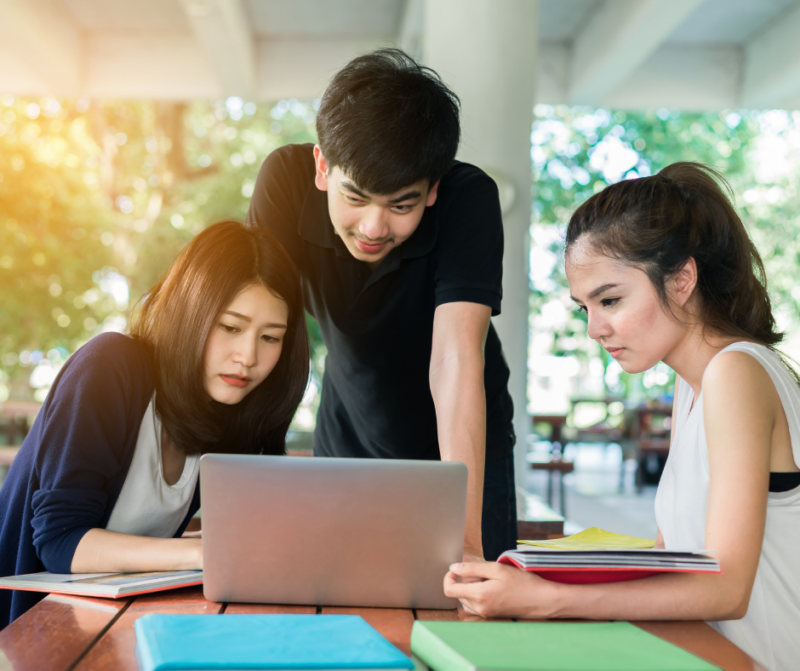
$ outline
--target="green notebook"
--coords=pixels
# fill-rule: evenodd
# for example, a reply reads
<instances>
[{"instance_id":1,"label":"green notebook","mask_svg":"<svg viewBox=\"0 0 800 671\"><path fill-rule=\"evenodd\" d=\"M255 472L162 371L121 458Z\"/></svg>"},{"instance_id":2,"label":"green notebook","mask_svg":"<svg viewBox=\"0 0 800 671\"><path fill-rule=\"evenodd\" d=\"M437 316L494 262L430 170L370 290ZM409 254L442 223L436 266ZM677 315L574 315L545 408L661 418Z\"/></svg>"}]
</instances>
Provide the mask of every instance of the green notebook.
<instances>
[{"instance_id":1,"label":"green notebook","mask_svg":"<svg viewBox=\"0 0 800 671\"><path fill-rule=\"evenodd\" d=\"M414 621L410 650L434 671L722 671L718 667L627 622L598 623L526 622L454 622Z\"/></svg>"}]
</instances>

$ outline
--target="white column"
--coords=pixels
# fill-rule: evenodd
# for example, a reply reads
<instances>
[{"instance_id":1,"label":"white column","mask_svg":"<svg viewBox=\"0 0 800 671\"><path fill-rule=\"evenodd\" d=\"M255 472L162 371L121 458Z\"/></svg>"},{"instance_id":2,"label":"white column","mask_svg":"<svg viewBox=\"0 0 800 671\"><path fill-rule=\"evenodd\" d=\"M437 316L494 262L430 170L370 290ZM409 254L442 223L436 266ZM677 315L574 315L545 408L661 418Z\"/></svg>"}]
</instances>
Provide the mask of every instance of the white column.
<instances>
[{"instance_id":1,"label":"white column","mask_svg":"<svg viewBox=\"0 0 800 671\"><path fill-rule=\"evenodd\" d=\"M458 159L477 165L505 184L501 194L513 187L513 201L504 210L505 247L502 314L493 320L500 337L511 372L510 389L515 408L514 424L517 437L516 460L517 484L522 485L525 468L524 456L530 421L527 414L528 309L529 301L528 265L532 173L530 136L532 127L538 39L538 0L425 0L424 31L424 63L436 70L462 101L462 140Z\"/></svg>"}]
</instances>

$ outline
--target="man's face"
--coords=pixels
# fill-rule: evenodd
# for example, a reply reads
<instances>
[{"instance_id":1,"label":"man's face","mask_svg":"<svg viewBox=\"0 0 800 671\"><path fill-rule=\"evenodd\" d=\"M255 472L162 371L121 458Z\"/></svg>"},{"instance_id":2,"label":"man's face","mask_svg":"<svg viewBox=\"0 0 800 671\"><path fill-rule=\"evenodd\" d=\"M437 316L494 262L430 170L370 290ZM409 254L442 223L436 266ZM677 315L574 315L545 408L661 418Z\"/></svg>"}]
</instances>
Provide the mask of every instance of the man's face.
<instances>
[{"instance_id":1,"label":"man's face","mask_svg":"<svg viewBox=\"0 0 800 671\"><path fill-rule=\"evenodd\" d=\"M376 268L392 249L406 241L418 227L426 207L432 206L436 202L438 182L430 187L427 178L387 195L377 195L360 188L337 167L330 169L317 144L314 149L316 165L316 187L323 191L327 191L329 212L334 228L354 257L369 264L372 269Z\"/></svg>"}]
</instances>

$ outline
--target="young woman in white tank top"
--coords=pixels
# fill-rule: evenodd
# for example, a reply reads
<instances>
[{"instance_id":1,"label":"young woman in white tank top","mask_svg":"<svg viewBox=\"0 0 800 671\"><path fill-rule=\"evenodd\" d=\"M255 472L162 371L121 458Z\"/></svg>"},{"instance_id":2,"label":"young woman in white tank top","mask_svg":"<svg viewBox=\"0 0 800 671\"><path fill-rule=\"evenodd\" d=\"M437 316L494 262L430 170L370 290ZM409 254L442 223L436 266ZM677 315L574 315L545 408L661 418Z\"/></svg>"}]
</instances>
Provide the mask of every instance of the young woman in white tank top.
<instances>
[{"instance_id":1,"label":"young woman in white tank top","mask_svg":"<svg viewBox=\"0 0 800 671\"><path fill-rule=\"evenodd\" d=\"M722 569L722 574L672 574L619 583L592 585L563 585L511 567L491 563L454 565L445 579L445 593L460 599L467 610L486 616L511 616L531 618L658 619L704 619L764 666L773 671L800 669L800 383L773 347L784 338L776 329L759 256L720 184L724 180L711 169L692 163L677 163L650 177L620 182L593 196L575 212L568 227L566 266L572 297L588 317L588 331L628 373L639 373L663 360L677 372L672 446L656 499L658 546L677 549L714 549Z\"/></svg>"}]
</instances>

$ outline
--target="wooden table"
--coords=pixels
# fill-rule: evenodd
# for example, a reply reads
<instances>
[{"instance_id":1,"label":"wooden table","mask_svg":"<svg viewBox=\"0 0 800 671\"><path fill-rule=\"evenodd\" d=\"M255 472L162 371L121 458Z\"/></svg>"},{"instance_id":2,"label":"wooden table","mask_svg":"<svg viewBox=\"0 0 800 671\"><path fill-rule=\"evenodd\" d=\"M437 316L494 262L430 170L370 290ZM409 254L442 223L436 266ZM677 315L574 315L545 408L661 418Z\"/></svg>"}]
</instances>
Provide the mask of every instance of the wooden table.
<instances>
[{"instance_id":1,"label":"wooden table","mask_svg":"<svg viewBox=\"0 0 800 671\"><path fill-rule=\"evenodd\" d=\"M251 613L350 614L360 615L403 652L409 654L411 628L415 620L481 620L457 611L434 611L403 609L346 608L213 603L204 598L199 586L117 601L52 595L0 632L0 671L128 671L136 671L134 621L146 613L170 613L218 615ZM638 626L686 649L720 666L727 671L764 671L763 667L703 622L636 622Z\"/></svg>"}]
</instances>

